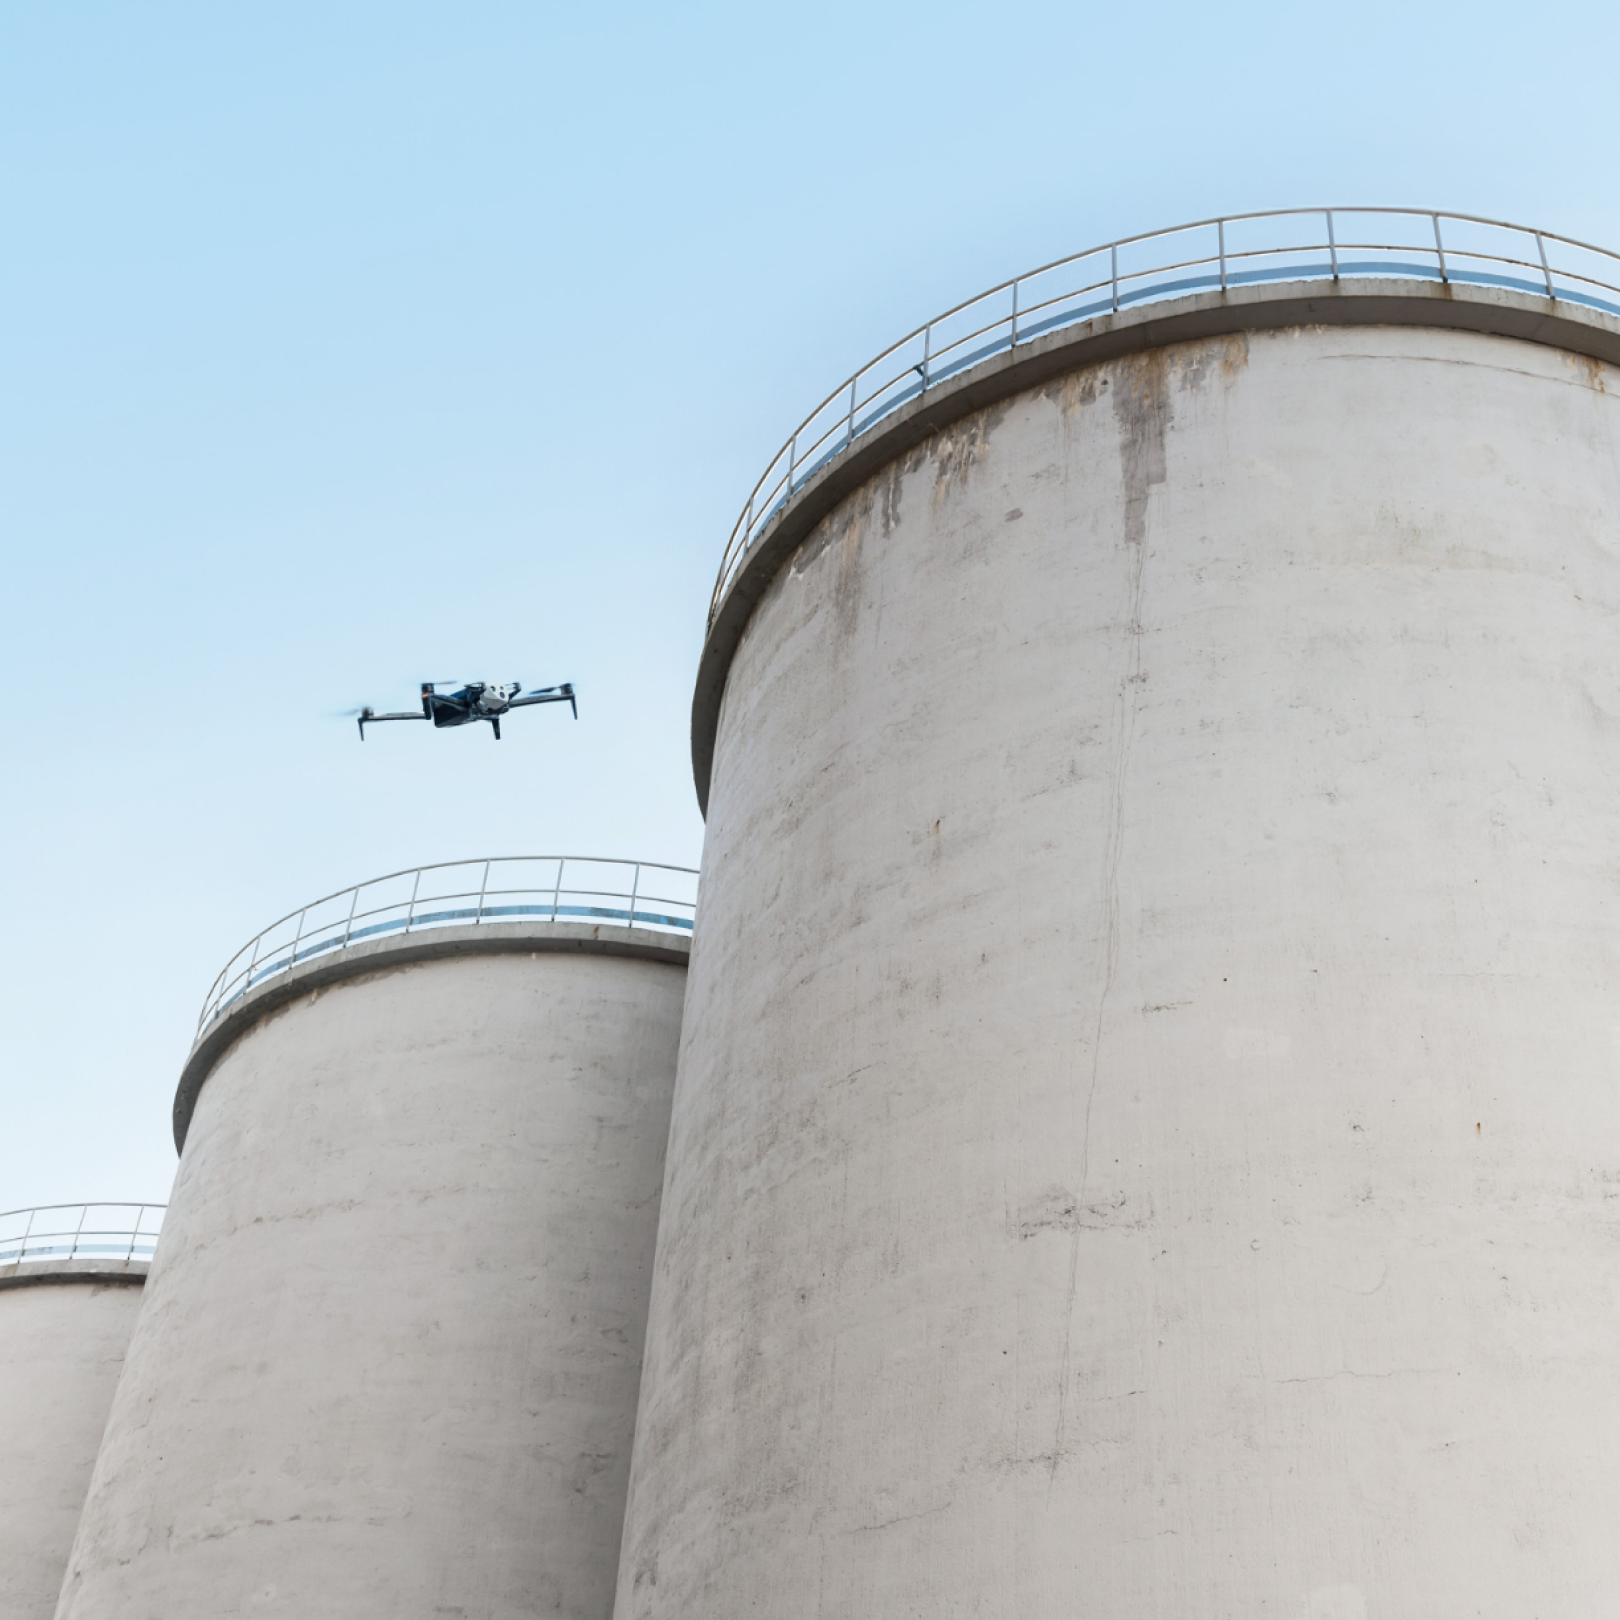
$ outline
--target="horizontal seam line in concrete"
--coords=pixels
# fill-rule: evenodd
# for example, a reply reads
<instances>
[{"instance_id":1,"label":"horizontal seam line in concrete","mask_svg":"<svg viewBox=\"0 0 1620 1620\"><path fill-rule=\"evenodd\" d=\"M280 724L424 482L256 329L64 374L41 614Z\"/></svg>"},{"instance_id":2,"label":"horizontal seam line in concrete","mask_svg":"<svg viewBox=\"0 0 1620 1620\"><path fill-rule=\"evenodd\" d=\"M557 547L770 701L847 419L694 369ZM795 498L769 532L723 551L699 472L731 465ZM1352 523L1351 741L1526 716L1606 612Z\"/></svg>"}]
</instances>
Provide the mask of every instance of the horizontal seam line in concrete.
<instances>
[{"instance_id":1,"label":"horizontal seam line in concrete","mask_svg":"<svg viewBox=\"0 0 1620 1620\"><path fill-rule=\"evenodd\" d=\"M1080 323L992 357L902 406L840 453L795 492L746 554L705 637L690 714L692 766L700 811L706 815L718 721L729 668L754 609L797 549L823 518L886 466L928 438L975 411L1065 374L1129 354L1235 332L1325 325L1422 327L1514 338L1620 365L1620 321L1572 302L1462 284L1347 277L1337 282L1313 280L1205 294L1144 306Z\"/></svg>"},{"instance_id":2,"label":"horizontal seam line in concrete","mask_svg":"<svg viewBox=\"0 0 1620 1620\"><path fill-rule=\"evenodd\" d=\"M209 1074L231 1044L254 1024L308 992L362 976L423 962L478 955L534 953L608 955L685 967L691 954L688 937L616 925L534 922L433 928L418 935L375 941L289 969L239 998L200 1034L183 1067L173 1104L173 1132L177 1153L182 1151L198 1095Z\"/></svg>"}]
</instances>

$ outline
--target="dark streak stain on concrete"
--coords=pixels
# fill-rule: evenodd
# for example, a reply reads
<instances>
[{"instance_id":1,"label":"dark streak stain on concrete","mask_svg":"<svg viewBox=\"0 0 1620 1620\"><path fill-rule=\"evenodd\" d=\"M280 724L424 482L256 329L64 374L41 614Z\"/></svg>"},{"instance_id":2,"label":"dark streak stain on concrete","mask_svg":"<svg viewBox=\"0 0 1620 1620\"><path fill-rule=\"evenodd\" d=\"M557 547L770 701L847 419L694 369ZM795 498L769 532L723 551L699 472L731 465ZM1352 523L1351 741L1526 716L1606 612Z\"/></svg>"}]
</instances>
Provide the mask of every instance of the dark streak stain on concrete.
<instances>
[{"instance_id":1,"label":"dark streak stain on concrete","mask_svg":"<svg viewBox=\"0 0 1620 1620\"><path fill-rule=\"evenodd\" d=\"M1127 545L1140 548L1145 537L1148 494L1153 486L1164 483L1166 474L1165 441L1171 414L1167 376L1168 358L1163 349L1125 360L1116 368L1117 384L1113 392L1113 407L1120 431L1120 451L1124 488L1124 539Z\"/></svg>"}]
</instances>

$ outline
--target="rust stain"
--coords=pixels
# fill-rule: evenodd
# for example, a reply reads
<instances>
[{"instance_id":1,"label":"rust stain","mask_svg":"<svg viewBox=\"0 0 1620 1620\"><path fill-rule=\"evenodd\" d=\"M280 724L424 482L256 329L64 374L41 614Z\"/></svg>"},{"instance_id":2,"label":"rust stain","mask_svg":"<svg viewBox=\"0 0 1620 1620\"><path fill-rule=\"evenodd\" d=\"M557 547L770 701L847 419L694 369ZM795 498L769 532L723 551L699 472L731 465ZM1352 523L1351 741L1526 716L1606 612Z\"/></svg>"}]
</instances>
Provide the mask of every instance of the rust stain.
<instances>
[{"instance_id":1,"label":"rust stain","mask_svg":"<svg viewBox=\"0 0 1620 1620\"><path fill-rule=\"evenodd\" d=\"M788 575L800 577L830 548L836 547L846 559L852 550L859 552L859 533L855 535L852 543L851 530L861 530L871 514L873 503L873 487L868 483L848 497L818 523L796 550L787 569L777 577L779 581Z\"/></svg>"},{"instance_id":2,"label":"rust stain","mask_svg":"<svg viewBox=\"0 0 1620 1620\"><path fill-rule=\"evenodd\" d=\"M1117 363L1113 407L1120 431L1120 451L1125 497L1124 539L1129 546L1140 547L1145 539L1147 502L1151 487L1164 483L1166 475L1165 438L1171 415L1168 388L1171 359L1166 350L1155 350Z\"/></svg>"},{"instance_id":3,"label":"rust stain","mask_svg":"<svg viewBox=\"0 0 1620 1620\"><path fill-rule=\"evenodd\" d=\"M891 464L883 474L880 495L882 533L886 538L899 526L905 473L899 465Z\"/></svg>"},{"instance_id":4,"label":"rust stain","mask_svg":"<svg viewBox=\"0 0 1620 1620\"><path fill-rule=\"evenodd\" d=\"M1604 373L1605 369L1602 362L1590 356L1573 354L1565 357L1581 371L1585 385L1597 393L1606 395L1607 391Z\"/></svg>"},{"instance_id":5,"label":"rust stain","mask_svg":"<svg viewBox=\"0 0 1620 1620\"><path fill-rule=\"evenodd\" d=\"M849 505L846 524L839 538L836 575L832 593L835 623L840 634L847 637L853 634L859 615L863 573L863 542L878 502L878 491L870 482Z\"/></svg>"},{"instance_id":6,"label":"rust stain","mask_svg":"<svg viewBox=\"0 0 1620 1620\"><path fill-rule=\"evenodd\" d=\"M1213 378L1229 385L1250 363L1249 333L1238 332L1189 342L1167 345L1121 360L1099 363L1076 370L1040 387L1037 397L1056 401L1065 415L1090 407L1134 369L1146 364L1162 369L1166 378L1176 378L1182 391L1197 390Z\"/></svg>"},{"instance_id":7,"label":"rust stain","mask_svg":"<svg viewBox=\"0 0 1620 1620\"><path fill-rule=\"evenodd\" d=\"M967 484L974 466L983 459L992 436L1008 414L1009 404L1004 403L984 409L940 432L929 443L928 450L935 469L934 501L937 506Z\"/></svg>"},{"instance_id":8,"label":"rust stain","mask_svg":"<svg viewBox=\"0 0 1620 1620\"><path fill-rule=\"evenodd\" d=\"M1179 375L1181 391L1198 391L1212 376L1228 387L1249 364L1249 336L1247 332L1237 332L1175 347L1168 351L1171 371Z\"/></svg>"},{"instance_id":9,"label":"rust stain","mask_svg":"<svg viewBox=\"0 0 1620 1620\"><path fill-rule=\"evenodd\" d=\"M1042 399L1055 399L1065 416L1094 404L1110 383L1107 365L1093 365L1065 375L1040 389Z\"/></svg>"}]
</instances>

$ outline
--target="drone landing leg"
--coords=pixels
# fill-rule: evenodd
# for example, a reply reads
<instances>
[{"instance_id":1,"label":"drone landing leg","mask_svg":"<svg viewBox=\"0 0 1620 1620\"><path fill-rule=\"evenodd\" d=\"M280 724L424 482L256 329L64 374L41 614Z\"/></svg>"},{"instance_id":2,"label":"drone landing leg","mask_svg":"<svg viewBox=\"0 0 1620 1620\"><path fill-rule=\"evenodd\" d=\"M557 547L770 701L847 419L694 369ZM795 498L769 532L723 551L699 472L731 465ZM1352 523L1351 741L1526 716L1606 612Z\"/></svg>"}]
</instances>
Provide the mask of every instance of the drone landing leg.
<instances>
[{"instance_id":1,"label":"drone landing leg","mask_svg":"<svg viewBox=\"0 0 1620 1620\"><path fill-rule=\"evenodd\" d=\"M494 735L494 740L500 741L500 724L498 719L492 719L491 723Z\"/></svg>"}]
</instances>

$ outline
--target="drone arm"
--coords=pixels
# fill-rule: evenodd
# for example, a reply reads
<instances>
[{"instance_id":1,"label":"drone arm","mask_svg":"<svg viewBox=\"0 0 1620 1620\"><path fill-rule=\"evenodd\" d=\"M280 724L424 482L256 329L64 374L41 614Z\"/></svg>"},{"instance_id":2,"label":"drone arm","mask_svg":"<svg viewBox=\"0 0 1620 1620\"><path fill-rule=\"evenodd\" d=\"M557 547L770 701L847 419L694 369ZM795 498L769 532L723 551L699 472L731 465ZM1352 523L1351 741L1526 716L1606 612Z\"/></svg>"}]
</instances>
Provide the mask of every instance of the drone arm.
<instances>
[{"instance_id":1,"label":"drone arm","mask_svg":"<svg viewBox=\"0 0 1620 1620\"><path fill-rule=\"evenodd\" d=\"M559 686L536 691L514 698L507 704L509 708L545 703L568 702L577 720L577 706L574 690L570 682Z\"/></svg>"},{"instance_id":2,"label":"drone arm","mask_svg":"<svg viewBox=\"0 0 1620 1620\"><path fill-rule=\"evenodd\" d=\"M401 712L378 714L365 709L359 717L358 723L361 740L364 741L364 729L366 724L387 721L412 720L423 720L428 717L422 712Z\"/></svg>"}]
</instances>

